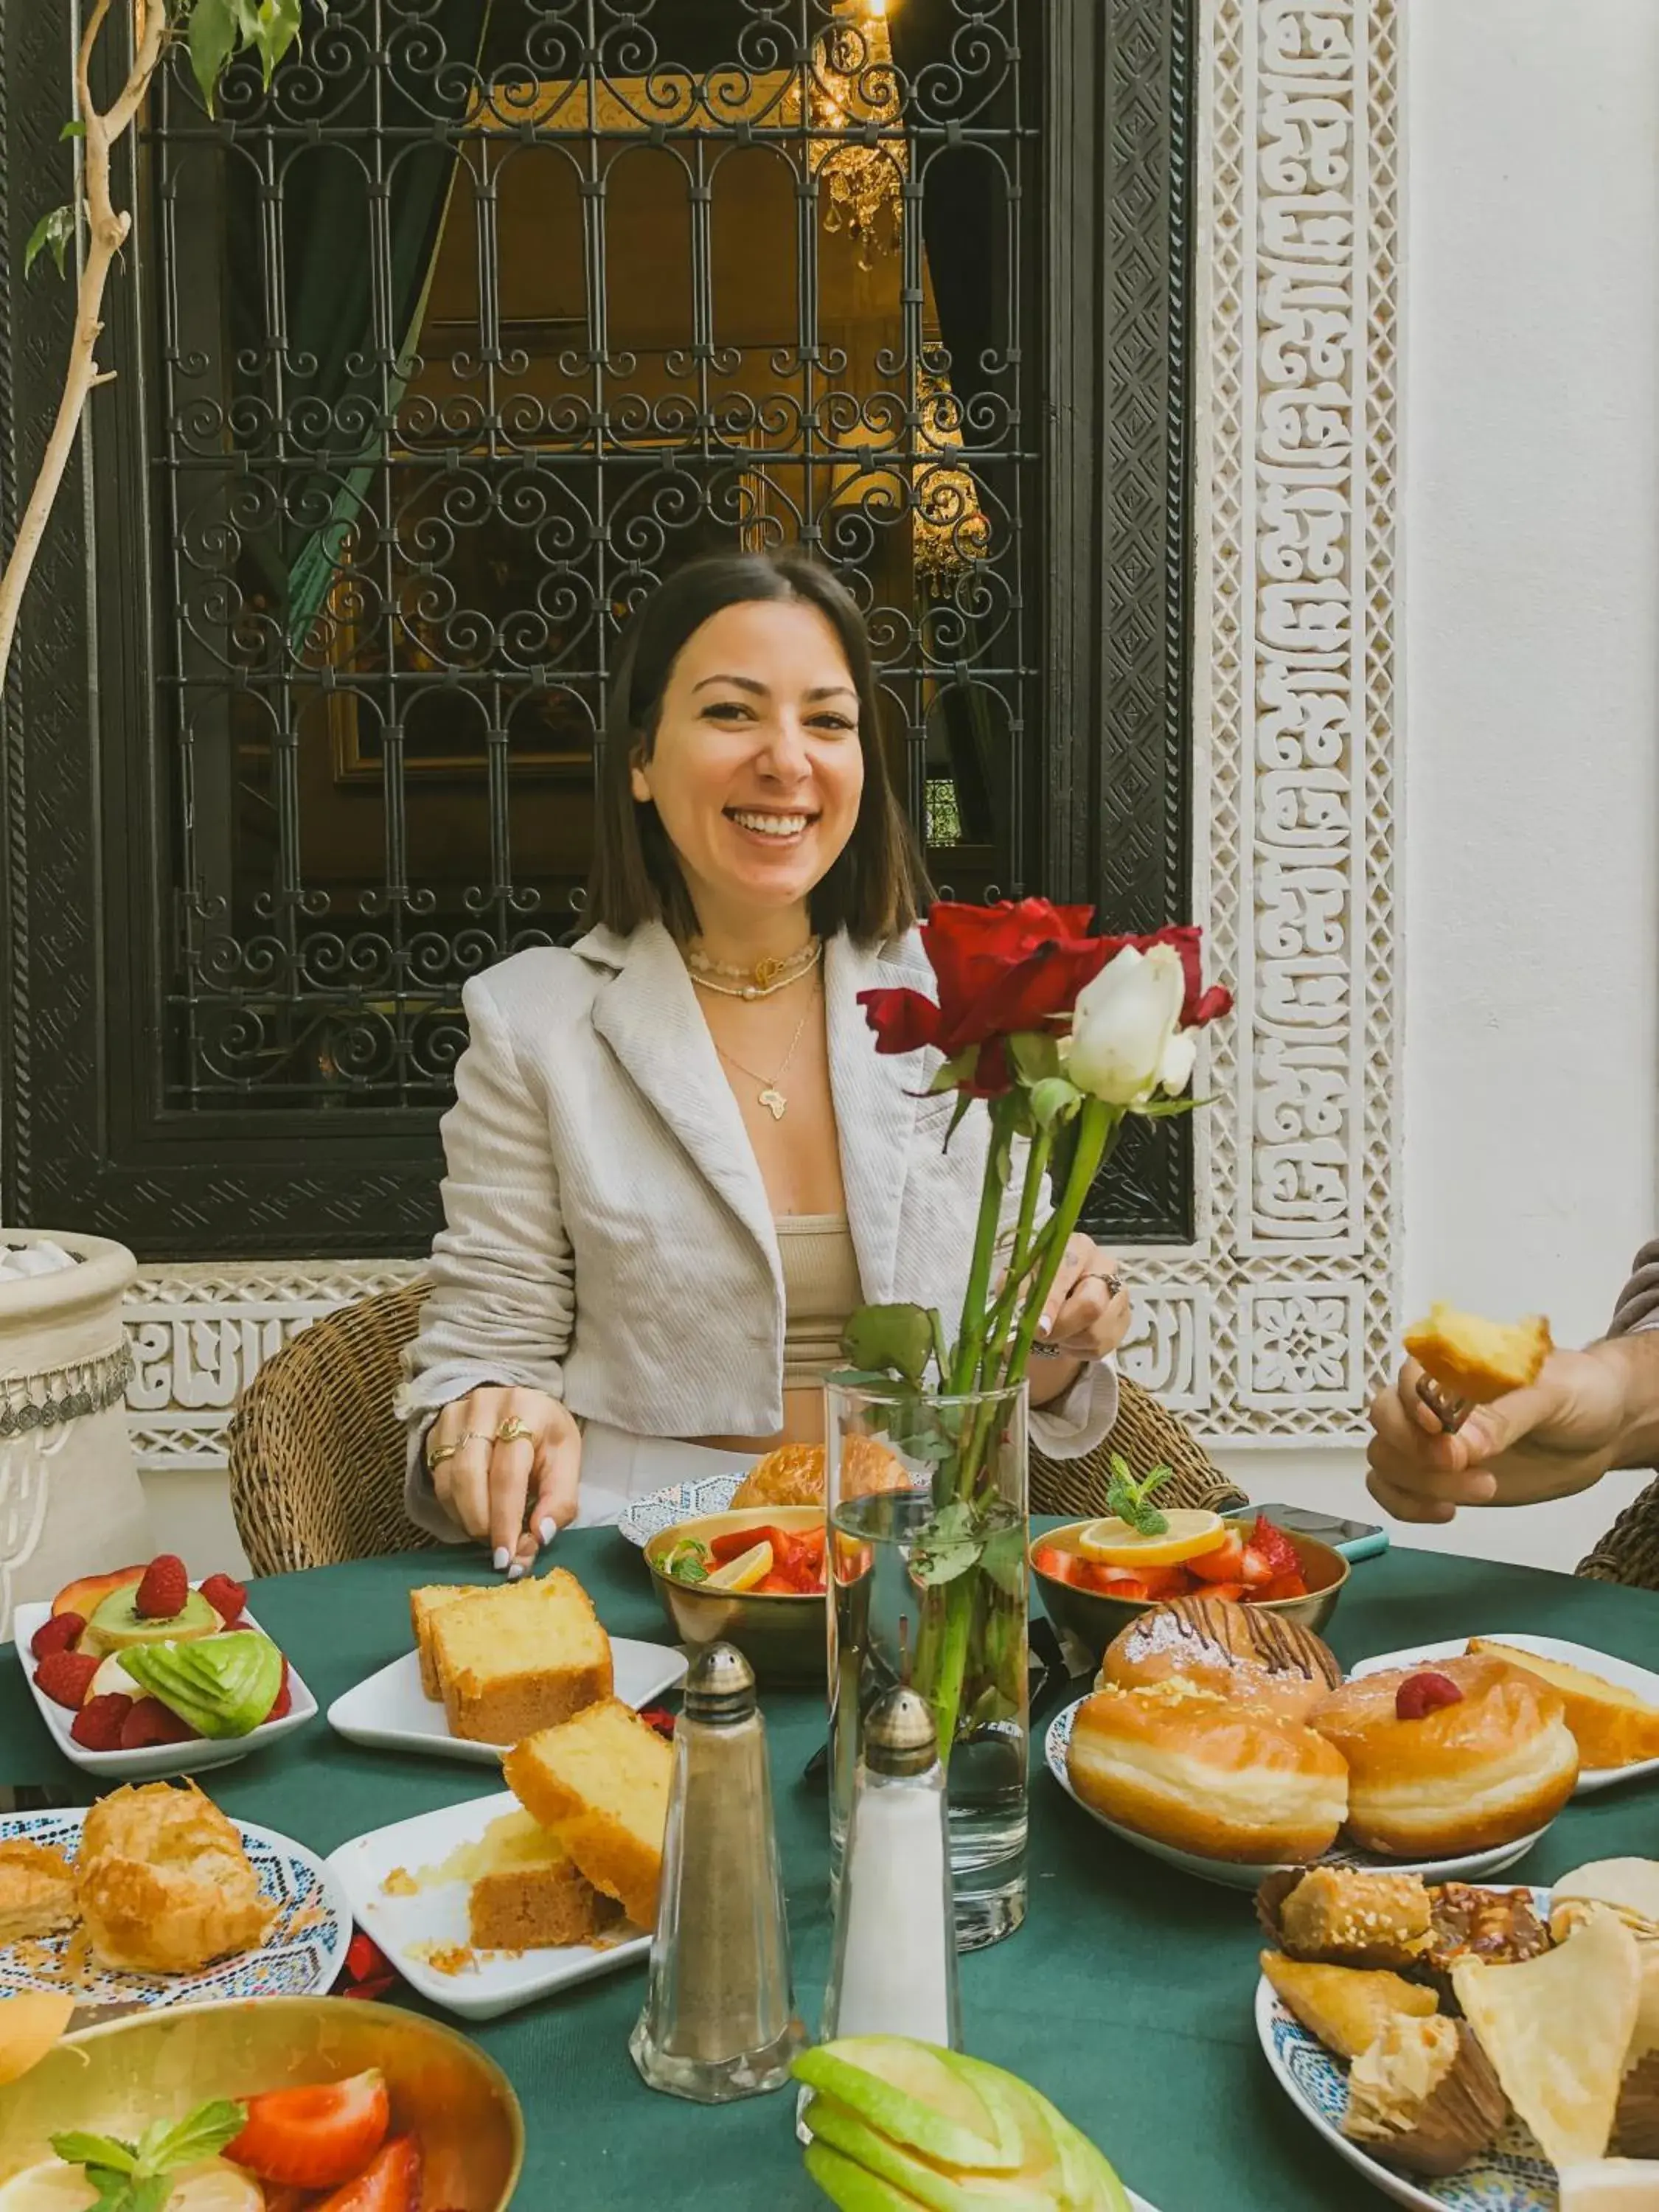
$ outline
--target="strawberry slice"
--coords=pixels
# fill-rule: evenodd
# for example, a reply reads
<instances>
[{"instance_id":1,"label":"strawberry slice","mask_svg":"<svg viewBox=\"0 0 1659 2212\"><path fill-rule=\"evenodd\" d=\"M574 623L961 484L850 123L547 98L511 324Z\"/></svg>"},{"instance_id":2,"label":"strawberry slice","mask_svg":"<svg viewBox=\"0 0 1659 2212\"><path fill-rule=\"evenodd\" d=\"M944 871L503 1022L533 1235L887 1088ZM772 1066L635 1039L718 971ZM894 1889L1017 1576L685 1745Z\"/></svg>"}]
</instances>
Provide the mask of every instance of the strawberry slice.
<instances>
[{"instance_id":1,"label":"strawberry slice","mask_svg":"<svg viewBox=\"0 0 1659 2212\"><path fill-rule=\"evenodd\" d=\"M368 2179L363 2171L384 2142L391 2117L385 2075L376 2068L337 2082L270 2092L247 2100L247 2121L224 2155L263 2179L316 2190ZM413 2197L385 2198L388 2206L413 2202ZM366 2210L382 2201L368 2197L362 2201Z\"/></svg>"},{"instance_id":2,"label":"strawberry slice","mask_svg":"<svg viewBox=\"0 0 1659 2212\"><path fill-rule=\"evenodd\" d=\"M1293 1545L1284 1532L1262 1516L1258 1516L1250 1540L1250 1547L1267 1560L1274 1576L1301 1573L1301 1562Z\"/></svg>"},{"instance_id":3,"label":"strawberry slice","mask_svg":"<svg viewBox=\"0 0 1659 2212\"><path fill-rule=\"evenodd\" d=\"M1212 1549L1191 1559L1185 1563L1192 1575L1203 1583L1223 1583L1240 1579L1245 1540L1237 1528L1230 1528L1221 1542Z\"/></svg>"},{"instance_id":4,"label":"strawberry slice","mask_svg":"<svg viewBox=\"0 0 1659 2212\"><path fill-rule=\"evenodd\" d=\"M1308 1594L1306 1583L1300 1571L1276 1575L1267 1583L1252 1589L1249 1594L1255 1601L1267 1602L1305 1597Z\"/></svg>"},{"instance_id":5,"label":"strawberry slice","mask_svg":"<svg viewBox=\"0 0 1659 2212\"><path fill-rule=\"evenodd\" d=\"M1239 1565L1238 1577L1247 1588L1258 1588L1273 1580L1275 1570L1268 1558L1261 1552L1253 1542L1245 1545Z\"/></svg>"},{"instance_id":6,"label":"strawberry slice","mask_svg":"<svg viewBox=\"0 0 1659 2212\"><path fill-rule=\"evenodd\" d=\"M1183 1562L1168 1565L1140 1566L1133 1570L1134 1577L1142 1583L1148 1596L1160 1601L1176 1596L1188 1595L1194 1588Z\"/></svg>"},{"instance_id":7,"label":"strawberry slice","mask_svg":"<svg viewBox=\"0 0 1659 2212\"><path fill-rule=\"evenodd\" d=\"M1081 1579L1077 1571L1082 1564L1076 1554L1051 1545L1038 1547L1032 1555L1032 1563L1037 1571L1050 1579L1068 1584L1079 1583Z\"/></svg>"},{"instance_id":8,"label":"strawberry slice","mask_svg":"<svg viewBox=\"0 0 1659 2212\"><path fill-rule=\"evenodd\" d=\"M1081 1562L1085 1580L1084 1586L1097 1593L1136 1601L1146 1601L1151 1594L1146 1583L1139 1576L1103 1566L1097 1563Z\"/></svg>"},{"instance_id":9,"label":"strawberry slice","mask_svg":"<svg viewBox=\"0 0 1659 2212\"><path fill-rule=\"evenodd\" d=\"M1243 1601L1246 1595L1246 1587L1243 1582L1229 1582L1211 1584L1205 1592L1207 1596L1215 1600L1235 1602Z\"/></svg>"},{"instance_id":10,"label":"strawberry slice","mask_svg":"<svg viewBox=\"0 0 1659 2212\"><path fill-rule=\"evenodd\" d=\"M420 2199L421 2153L417 2138L402 2136L387 2142L368 2168L346 2185L317 2203L313 2212L418 2212Z\"/></svg>"}]
</instances>

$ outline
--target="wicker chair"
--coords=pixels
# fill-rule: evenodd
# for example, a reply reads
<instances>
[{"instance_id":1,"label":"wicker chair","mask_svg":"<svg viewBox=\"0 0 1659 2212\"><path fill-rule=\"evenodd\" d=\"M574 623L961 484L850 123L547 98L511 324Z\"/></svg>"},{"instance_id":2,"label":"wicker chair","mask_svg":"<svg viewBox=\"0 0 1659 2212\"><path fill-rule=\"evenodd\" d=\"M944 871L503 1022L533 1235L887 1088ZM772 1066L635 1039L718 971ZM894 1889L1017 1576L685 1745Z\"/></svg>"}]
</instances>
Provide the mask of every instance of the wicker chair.
<instances>
[{"instance_id":1,"label":"wicker chair","mask_svg":"<svg viewBox=\"0 0 1659 2212\"><path fill-rule=\"evenodd\" d=\"M1650 1484L1615 1521L1575 1571L1580 1576L1646 1589L1659 1589L1659 1482Z\"/></svg>"},{"instance_id":2,"label":"wicker chair","mask_svg":"<svg viewBox=\"0 0 1659 2212\"><path fill-rule=\"evenodd\" d=\"M386 1553L433 1548L434 1541L410 1522L403 1510L405 1433L392 1411L402 1348L415 1333L427 1284L416 1281L356 1302L311 1325L259 1369L230 1425L229 1462L232 1508L250 1565L260 1575L296 1571ZM1174 1480L1161 1494L1175 1504L1232 1510L1244 1497L1212 1463L1181 1421L1127 1377L1121 1382L1121 1412L1109 1445L1079 1460L1061 1462L1032 1453L1032 1504L1036 1511L1080 1515L1103 1510L1107 1450L1121 1453L1139 1474L1162 1461L1174 1470Z\"/></svg>"}]
</instances>

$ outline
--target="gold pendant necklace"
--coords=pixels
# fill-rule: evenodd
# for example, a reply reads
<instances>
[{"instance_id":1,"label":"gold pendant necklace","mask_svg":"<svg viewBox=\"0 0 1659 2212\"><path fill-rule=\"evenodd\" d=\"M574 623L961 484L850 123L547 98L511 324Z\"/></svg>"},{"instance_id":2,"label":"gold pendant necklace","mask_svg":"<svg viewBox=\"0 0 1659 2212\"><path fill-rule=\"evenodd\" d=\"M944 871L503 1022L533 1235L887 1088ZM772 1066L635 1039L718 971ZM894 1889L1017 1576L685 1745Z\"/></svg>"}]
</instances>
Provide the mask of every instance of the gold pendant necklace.
<instances>
[{"instance_id":1,"label":"gold pendant necklace","mask_svg":"<svg viewBox=\"0 0 1659 2212\"><path fill-rule=\"evenodd\" d=\"M816 1000L815 993L796 1026L787 1050L776 1072L769 1079L737 1060L715 1041L715 1048L720 1058L738 1072L761 1085L756 1101L770 1113L775 1121L781 1121L787 1109L787 1098L779 1087L791 1064Z\"/></svg>"}]
</instances>

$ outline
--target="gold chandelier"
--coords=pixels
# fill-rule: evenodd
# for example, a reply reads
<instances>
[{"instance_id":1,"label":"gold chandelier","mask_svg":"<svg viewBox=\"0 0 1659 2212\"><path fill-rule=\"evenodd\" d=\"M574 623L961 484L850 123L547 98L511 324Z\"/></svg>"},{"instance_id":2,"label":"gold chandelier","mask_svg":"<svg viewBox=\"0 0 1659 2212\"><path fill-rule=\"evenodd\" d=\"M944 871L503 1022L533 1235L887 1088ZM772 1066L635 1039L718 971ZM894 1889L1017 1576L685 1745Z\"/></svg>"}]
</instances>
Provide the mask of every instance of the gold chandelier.
<instances>
[{"instance_id":1,"label":"gold chandelier","mask_svg":"<svg viewBox=\"0 0 1659 2212\"><path fill-rule=\"evenodd\" d=\"M887 0L840 0L837 16L814 44L810 120L816 130L837 135L813 140L810 157L814 173L827 187L826 229L846 233L858 243L860 266L870 269L874 253L897 252L902 240L902 197L906 163L900 95L887 19ZM864 128L881 135L872 143L848 143L850 135Z\"/></svg>"}]
</instances>

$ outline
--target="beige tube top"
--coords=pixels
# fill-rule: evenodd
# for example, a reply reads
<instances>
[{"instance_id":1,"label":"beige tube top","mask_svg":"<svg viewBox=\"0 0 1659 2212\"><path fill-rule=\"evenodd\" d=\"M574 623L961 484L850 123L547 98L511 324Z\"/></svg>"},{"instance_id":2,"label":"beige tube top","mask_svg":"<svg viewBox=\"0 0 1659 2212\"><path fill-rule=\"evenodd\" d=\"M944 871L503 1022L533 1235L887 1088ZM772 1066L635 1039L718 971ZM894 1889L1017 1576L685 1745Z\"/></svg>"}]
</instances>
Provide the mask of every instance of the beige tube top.
<instances>
[{"instance_id":1,"label":"beige tube top","mask_svg":"<svg viewBox=\"0 0 1659 2212\"><path fill-rule=\"evenodd\" d=\"M786 1389L817 1387L827 1372L844 1364L840 1339L849 1315L862 1301L859 1266L845 1214L775 1217L785 1297L786 1317L783 1385Z\"/></svg>"}]
</instances>

